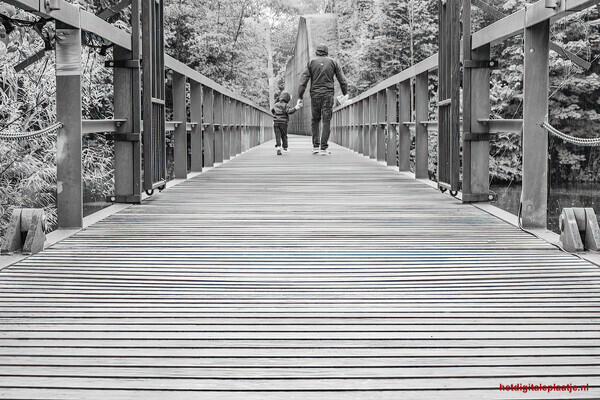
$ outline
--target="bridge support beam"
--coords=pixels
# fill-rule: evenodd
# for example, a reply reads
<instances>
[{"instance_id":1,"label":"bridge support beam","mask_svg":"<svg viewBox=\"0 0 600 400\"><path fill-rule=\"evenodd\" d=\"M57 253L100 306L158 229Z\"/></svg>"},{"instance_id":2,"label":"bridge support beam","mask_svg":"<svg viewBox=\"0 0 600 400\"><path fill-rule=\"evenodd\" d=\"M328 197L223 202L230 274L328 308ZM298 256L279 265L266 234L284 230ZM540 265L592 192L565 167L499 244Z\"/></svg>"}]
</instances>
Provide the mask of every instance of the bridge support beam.
<instances>
[{"instance_id":1,"label":"bridge support beam","mask_svg":"<svg viewBox=\"0 0 600 400\"><path fill-rule=\"evenodd\" d=\"M415 177L418 179L428 179L428 131L427 127L420 122L429 120L428 74L428 72L424 72L416 76L415 91Z\"/></svg>"},{"instance_id":2,"label":"bridge support beam","mask_svg":"<svg viewBox=\"0 0 600 400\"><path fill-rule=\"evenodd\" d=\"M203 105L203 115L202 124L204 128L204 167L212 167L214 164L214 140L215 136L214 117L213 89L206 86L202 87Z\"/></svg>"},{"instance_id":3,"label":"bridge support beam","mask_svg":"<svg viewBox=\"0 0 600 400\"><path fill-rule=\"evenodd\" d=\"M523 115L524 120L522 145L523 159L522 204L522 225L527 228L546 228L547 222L547 190L548 168L548 134L541 125L545 121L548 111L549 57L549 21L545 21L525 29L524 92Z\"/></svg>"},{"instance_id":4,"label":"bridge support beam","mask_svg":"<svg viewBox=\"0 0 600 400\"><path fill-rule=\"evenodd\" d=\"M180 121L179 125L175 128L174 135L174 174L177 179L187 179L187 157L188 153L187 136L187 120L186 97L186 77L174 71L173 76L173 117L175 121Z\"/></svg>"},{"instance_id":5,"label":"bridge support beam","mask_svg":"<svg viewBox=\"0 0 600 400\"><path fill-rule=\"evenodd\" d=\"M192 126L190 138L191 160L191 172L201 172L203 164L202 145L203 138L202 109L202 89L201 84L192 80L190 83L190 121L196 124Z\"/></svg>"},{"instance_id":6,"label":"bridge support beam","mask_svg":"<svg viewBox=\"0 0 600 400\"><path fill-rule=\"evenodd\" d=\"M83 193L82 170L82 132L81 91L81 30L57 21L56 26L56 104L57 120L62 123L62 128L58 131L57 140L57 202L58 224L59 228L81 228L83 224Z\"/></svg>"}]
</instances>

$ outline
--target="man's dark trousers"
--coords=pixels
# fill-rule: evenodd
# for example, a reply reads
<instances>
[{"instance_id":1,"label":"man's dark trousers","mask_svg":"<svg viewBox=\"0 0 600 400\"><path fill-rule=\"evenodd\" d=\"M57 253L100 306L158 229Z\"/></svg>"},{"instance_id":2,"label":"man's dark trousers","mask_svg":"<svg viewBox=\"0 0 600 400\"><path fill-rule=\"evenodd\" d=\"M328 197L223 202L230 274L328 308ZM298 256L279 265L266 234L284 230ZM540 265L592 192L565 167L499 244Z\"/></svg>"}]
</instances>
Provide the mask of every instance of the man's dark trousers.
<instances>
[{"instance_id":1,"label":"man's dark trousers","mask_svg":"<svg viewBox=\"0 0 600 400\"><path fill-rule=\"evenodd\" d=\"M330 134L333 104L334 104L334 99L333 95L326 95L324 96L311 96L312 120L312 133L313 147L324 150L328 148L328 141ZM320 136L319 125L322 119L323 125L322 133Z\"/></svg>"},{"instance_id":2,"label":"man's dark trousers","mask_svg":"<svg viewBox=\"0 0 600 400\"><path fill-rule=\"evenodd\" d=\"M276 122L274 123L274 127L276 138L276 145L277 147L281 146L282 142L283 142L283 148L286 149L288 148L287 124L288 123L280 123Z\"/></svg>"}]
</instances>

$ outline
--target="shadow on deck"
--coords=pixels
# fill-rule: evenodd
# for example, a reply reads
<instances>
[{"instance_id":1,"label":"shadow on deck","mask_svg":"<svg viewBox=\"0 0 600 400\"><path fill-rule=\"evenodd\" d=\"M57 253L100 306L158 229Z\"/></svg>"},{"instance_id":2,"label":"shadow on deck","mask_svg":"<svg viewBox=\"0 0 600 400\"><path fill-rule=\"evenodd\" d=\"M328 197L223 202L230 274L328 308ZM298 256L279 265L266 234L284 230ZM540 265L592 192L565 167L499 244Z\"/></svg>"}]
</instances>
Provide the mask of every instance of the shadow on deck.
<instances>
[{"instance_id":1,"label":"shadow on deck","mask_svg":"<svg viewBox=\"0 0 600 400\"><path fill-rule=\"evenodd\" d=\"M0 272L0 398L89 399L228 399L387 398L420 399L443 398L600 398L599 270L592 264L569 255L470 205L465 205L425 185L333 144L331 157L311 156L308 137L291 137L291 153L276 157L272 141L96 224L38 254ZM501 392L500 384L590 385L588 392Z\"/></svg>"}]
</instances>

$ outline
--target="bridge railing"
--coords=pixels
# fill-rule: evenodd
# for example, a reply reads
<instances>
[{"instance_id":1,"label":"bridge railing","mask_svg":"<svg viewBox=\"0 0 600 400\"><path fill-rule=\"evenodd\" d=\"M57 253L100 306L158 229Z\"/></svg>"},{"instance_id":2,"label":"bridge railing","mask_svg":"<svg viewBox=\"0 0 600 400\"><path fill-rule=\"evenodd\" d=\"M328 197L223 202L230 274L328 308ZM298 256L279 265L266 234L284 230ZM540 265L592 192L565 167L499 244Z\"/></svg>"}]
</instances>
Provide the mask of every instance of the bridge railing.
<instances>
[{"instance_id":1,"label":"bridge railing","mask_svg":"<svg viewBox=\"0 0 600 400\"><path fill-rule=\"evenodd\" d=\"M141 101L141 44L132 40L132 35L104 20L112 14L97 16L63 0L6 0L9 4L47 19L55 20L57 28L71 36L68 45L57 43L56 50L57 63L56 84L57 119L61 126L57 133L58 152L57 165L57 180L59 188L57 192L58 227L81 227L83 223L82 136L89 133L111 133L115 140L115 194L108 199L114 202L139 203L142 198L142 135L143 127ZM189 172L201 172L203 167L210 167L234 157L257 145L274 137L271 112L206 77L184 64L165 54L165 67L173 72L173 121L166 121L166 131L174 131L174 174L176 179L186 179ZM107 61L106 66L114 69L114 118L105 120L83 120L81 94L81 65L63 65L65 59L72 61L74 54L82 54L81 31L90 32L113 44L113 61ZM136 0L132 4L139 13L140 3ZM187 82L190 86L189 102L187 98ZM191 132L188 151L188 132ZM188 160L192 166L188 172Z\"/></svg>"},{"instance_id":2,"label":"bridge railing","mask_svg":"<svg viewBox=\"0 0 600 400\"><path fill-rule=\"evenodd\" d=\"M489 144L490 136L499 133L522 134L523 175L522 180L522 211L523 225L527 227L546 227L547 211L548 135L543 125L548 115L549 50L554 48L548 37L551 22L599 3L598 0L571 0L555 1L541 0L493 23L467 37L471 42L468 68L471 72L471 93L463 93L463 103L466 95L470 96L472 106L463 110L463 126L462 145L463 149L462 202L489 201ZM415 130L415 175L417 179L428 178L428 131L437 131L437 121L429 120L429 99L428 80L429 72L438 69L438 54L434 54L421 62L385 80L351 100L347 105L334 109L332 141L361 154L391 166L398 166L400 171L410 171L411 130ZM490 67L490 46L519 34L524 34L524 45L523 120L490 119ZM463 40L463 56L469 52L469 46ZM414 103L411 103L411 85L414 78ZM466 152L471 162L466 162ZM454 168L460 168L460 163L456 163ZM438 102L438 107L445 105Z\"/></svg>"}]
</instances>

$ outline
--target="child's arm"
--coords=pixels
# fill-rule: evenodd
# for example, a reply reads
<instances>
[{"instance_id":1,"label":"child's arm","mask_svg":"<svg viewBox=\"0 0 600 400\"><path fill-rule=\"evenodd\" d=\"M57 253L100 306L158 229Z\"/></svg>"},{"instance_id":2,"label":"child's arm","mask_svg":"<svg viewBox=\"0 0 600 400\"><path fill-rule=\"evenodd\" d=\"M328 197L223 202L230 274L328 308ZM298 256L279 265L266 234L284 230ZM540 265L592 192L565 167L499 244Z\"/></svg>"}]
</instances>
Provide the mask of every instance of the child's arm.
<instances>
[{"instance_id":1,"label":"child's arm","mask_svg":"<svg viewBox=\"0 0 600 400\"><path fill-rule=\"evenodd\" d=\"M297 110L300 107L293 107L287 106L286 109L286 113L289 115L294 114Z\"/></svg>"}]
</instances>

